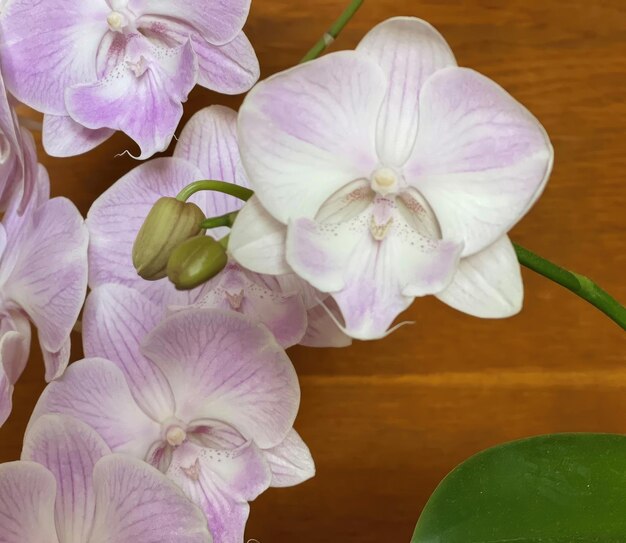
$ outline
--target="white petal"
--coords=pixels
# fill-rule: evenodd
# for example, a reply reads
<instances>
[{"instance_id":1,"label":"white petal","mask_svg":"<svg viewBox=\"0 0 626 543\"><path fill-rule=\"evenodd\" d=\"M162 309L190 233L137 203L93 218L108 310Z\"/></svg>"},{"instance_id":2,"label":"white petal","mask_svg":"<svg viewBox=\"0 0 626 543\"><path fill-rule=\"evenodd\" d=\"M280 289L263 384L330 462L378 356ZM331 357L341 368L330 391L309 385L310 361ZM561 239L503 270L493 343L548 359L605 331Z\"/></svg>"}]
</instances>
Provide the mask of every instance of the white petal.
<instances>
[{"instance_id":1,"label":"white petal","mask_svg":"<svg viewBox=\"0 0 626 543\"><path fill-rule=\"evenodd\" d=\"M309 449L297 432L292 429L284 441L275 447L263 451L266 460L269 464L272 474L272 481L271 486L276 487L285 487L297 485L311 478L315 475L315 465Z\"/></svg>"},{"instance_id":2,"label":"white petal","mask_svg":"<svg viewBox=\"0 0 626 543\"><path fill-rule=\"evenodd\" d=\"M369 177L378 162L375 147L376 122L386 89L386 82L382 69L374 62L354 52L340 52L327 55L318 60L301 65L267 79L253 88L242 105L239 116L239 139L243 163L253 188L266 209L277 219L286 224L290 217L313 217L327 198L346 184L360 178Z\"/></svg>"},{"instance_id":3,"label":"white petal","mask_svg":"<svg viewBox=\"0 0 626 543\"><path fill-rule=\"evenodd\" d=\"M401 167L410 156L417 136L419 117L419 93L424 83L433 73L442 68L456 65L455 57L444 39L428 22L412 17L397 17L388 20L373 28L358 45L357 51L375 60L384 69L389 82L386 96L380 114L377 130L377 149L382 162L387 166Z\"/></svg>"},{"instance_id":4,"label":"white petal","mask_svg":"<svg viewBox=\"0 0 626 543\"><path fill-rule=\"evenodd\" d=\"M44 467L36 463L20 461L0 464L0 535L2 543L58 543L54 517L54 508L56 493L56 482L53 474Z\"/></svg>"},{"instance_id":5,"label":"white petal","mask_svg":"<svg viewBox=\"0 0 626 543\"><path fill-rule=\"evenodd\" d=\"M405 167L406 180L419 190L433 208L441 227L443 238L463 240L465 244L463 256L474 254L494 242L511 228L526 212L544 188L552 168L553 151L547 134L535 117L503 89L487 78L471 70L460 68L446 68L433 75L423 86L420 98L420 125L414 153Z\"/></svg>"},{"instance_id":6,"label":"white petal","mask_svg":"<svg viewBox=\"0 0 626 543\"><path fill-rule=\"evenodd\" d=\"M228 246L229 253L244 267L254 272L275 275L290 273L291 270L285 259L285 250L287 227L275 219L264 209L256 194L244 206L239 213L231 231Z\"/></svg>"},{"instance_id":7,"label":"white petal","mask_svg":"<svg viewBox=\"0 0 626 543\"><path fill-rule=\"evenodd\" d=\"M436 295L440 300L458 310L477 317L486 318L505 318L516 314L521 310L523 299L523 286L520 267L515 251L508 237L504 236L487 248L471 256L461 259L458 269L450 285L442 292Z\"/></svg>"}]
</instances>

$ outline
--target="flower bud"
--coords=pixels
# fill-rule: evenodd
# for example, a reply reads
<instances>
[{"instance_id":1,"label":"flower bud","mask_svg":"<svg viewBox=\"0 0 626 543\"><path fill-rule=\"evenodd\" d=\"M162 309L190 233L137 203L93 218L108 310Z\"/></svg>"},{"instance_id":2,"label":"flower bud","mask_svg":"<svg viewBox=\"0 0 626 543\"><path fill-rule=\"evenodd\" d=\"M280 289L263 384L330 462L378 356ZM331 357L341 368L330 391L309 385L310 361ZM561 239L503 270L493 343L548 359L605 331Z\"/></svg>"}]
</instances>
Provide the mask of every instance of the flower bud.
<instances>
[{"instance_id":1,"label":"flower bud","mask_svg":"<svg viewBox=\"0 0 626 543\"><path fill-rule=\"evenodd\" d=\"M134 244L132 254L133 265L141 277L148 280L156 280L165 277L168 260L173 250L184 241L196 236L202 232L201 223L206 218L201 209L193 203L182 202L172 197L162 197L153 206L140 229Z\"/></svg>"},{"instance_id":2,"label":"flower bud","mask_svg":"<svg viewBox=\"0 0 626 543\"><path fill-rule=\"evenodd\" d=\"M225 268L227 261L227 257L225 249L219 242L208 236L197 236L182 243L172 251L167 266L167 276L178 290L187 290L195 288L212 278Z\"/></svg>"}]
</instances>

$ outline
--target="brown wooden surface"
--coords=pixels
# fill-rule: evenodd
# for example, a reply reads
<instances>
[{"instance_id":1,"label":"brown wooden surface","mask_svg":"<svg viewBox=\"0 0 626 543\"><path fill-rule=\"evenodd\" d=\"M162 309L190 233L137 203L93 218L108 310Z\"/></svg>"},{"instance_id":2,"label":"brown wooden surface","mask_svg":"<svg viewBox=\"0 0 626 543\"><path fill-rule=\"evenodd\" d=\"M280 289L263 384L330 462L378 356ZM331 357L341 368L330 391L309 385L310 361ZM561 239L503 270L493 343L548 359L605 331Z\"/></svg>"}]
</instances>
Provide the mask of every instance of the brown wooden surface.
<instances>
[{"instance_id":1,"label":"brown wooden surface","mask_svg":"<svg viewBox=\"0 0 626 543\"><path fill-rule=\"evenodd\" d=\"M376 343L358 343L344 350L293 349L292 356L301 377L302 405L296 426L310 446L317 463L318 477L294 489L271 489L253 504L247 535L263 543L295 541L387 542L408 541L420 510L440 479L456 464L477 451L506 440L548 432L571 431L626 431L626 372L625 335L599 312L568 292L530 272L525 272L526 300L523 314L505 321L483 321L459 314L433 299L418 300L405 316L417 322ZM626 3L622 0L369 0L336 44L336 48L352 48L371 26L388 17L402 14L419 16L432 22L448 39L461 65L472 67L496 80L527 106L545 125L556 148L556 166L545 195L513 233L514 240L569 268L588 275L621 300L626 302L626 145ZM294 64L343 8L345 0L255 0L247 30L260 58L264 77ZM69 196L84 213L101 192L136 163L132 159L113 157L130 144L119 135L88 155L65 160L41 156L51 174L54 194ZM16 390L14 413L0 432L0 460L17 459L26 422L43 384L41 357L34 348L31 361ZM186 108L186 117L207 104L220 103L235 106L240 102L196 88Z\"/></svg>"}]
</instances>

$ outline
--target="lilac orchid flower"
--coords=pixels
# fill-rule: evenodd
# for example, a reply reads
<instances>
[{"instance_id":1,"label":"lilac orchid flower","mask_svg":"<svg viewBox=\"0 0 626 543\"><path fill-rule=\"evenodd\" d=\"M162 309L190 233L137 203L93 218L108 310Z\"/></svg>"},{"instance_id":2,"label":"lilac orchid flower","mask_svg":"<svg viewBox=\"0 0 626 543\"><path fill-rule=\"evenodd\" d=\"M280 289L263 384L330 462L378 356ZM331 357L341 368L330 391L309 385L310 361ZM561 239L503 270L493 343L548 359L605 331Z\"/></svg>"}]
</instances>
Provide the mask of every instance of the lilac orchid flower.
<instances>
[{"instance_id":1,"label":"lilac orchid flower","mask_svg":"<svg viewBox=\"0 0 626 543\"><path fill-rule=\"evenodd\" d=\"M0 465L0 540L4 543L170 543L212 543L204 514L177 487L162 474L147 464L129 456L111 453L110 449L96 432L83 423L70 417L49 415L39 419L30 429L26 436L21 460Z\"/></svg>"},{"instance_id":2,"label":"lilac orchid flower","mask_svg":"<svg viewBox=\"0 0 626 543\"><path fill-rule=\"evenodd\" d=\"M196 0L6 0L0 15L0 55L8 89L20 100L44 114L43 140L46 151L55 156L69 156L86 152L109 138L115 130L123 131L136 141L141 150L139 158L144 159L167 148L182 115L182 103L196 84L227 94L246 92L259 78L258 60L242 29L250 7L250 0L206 1Z\"/></svg>"},{"instance_id":3,"label":"lilac orchid flower","mask_svg":"<svg viewBox=\"0 0 626 543\"><path fill-rule=\"evenodd\" d=\"M30 320L36 326L46 368L46 379L50 381L60 376L68 364L70 352L70 334L85 299L88 272L87 263L88 233L83 220L75 206L65 198L49 198L49 181L45 169L39 165L36 185L23 214L19 215L19 199L15 201L5 214L0 225L0 424L4 423L11 411L13 389L27 362L30 346Z\"/></svg>"},{"instance_id":4,"label":"lilac orchid flower","mask_svg":"<svg viewBox=\"0 0 626 543\"><path fill-rule=\"evenodd\" d=\"M97 354L109 358L90 358L71 365L62 378L48 385L34 410L31 425L47 413L57 413L76 417L96 430L112 450L145 460L166 474L205 512L215 542L241 543L249 510L248 503L270 486L290 486L313 476L314 468L309 451L292 427L298 409L300 394L295 371L289 359L267 329L234 312L204 309L189 309L176 313L157 326L160 316L157 306L131 288L113 284L97 288L86 307L83 321L86 356ZM111 289L117 296L103 295L102 289Z\"/></svg>"},{"instance_id":5,"label":"lilac orchid flower","mask_svg":"<svg viewBox=\"0 0 626 543\"><path fill-rule=\"evenodd\" d=\"M385 335L396 316L410 305L415 297L433 294L454 308L481 317L505 317L518 312L521 306L523 291L519 265L507 233L537 200L552 170L553 150L545 130L531 114L498 85L474 71L458 67L447 43L429 24L415 18L395 18L376 26L353 51L334 53L276 75L256 86L245 100L239 115L239 138L242 162L256 196L239 215L231 236L231 250L242 265L261 273L285 273L289 268L320 291L331 294L341 309L349 335L368 340Z\"/></svg>"},{"instance_id":6,"label":"lilac orchid flower","mask_svg":"<svg viewBox=\"0 0 626 543\"><path fill-rule=\"evenodd\" d=\"M240 312L264 323L273 333L283 348L299 343L311 346L345 346L351 341L336 325L329 312L320 307L319 300L325 298L292 273L291 277L272 277L249 272L232 260L219 275L206 284L189 292L181 293L166 279L150 282L140 279L132 265L131 254L136 235L154 203L162 196L174 196L187 184L203 179L220 180L247 186L247 180L241 175L236 129L237 112L225 107L213 106L196 113L182 131L172 158L157 159L141 165L122 178L96 200L88 214L87 223L91 235L90 250L90 284L92 288L108 283L117 283L134 287L162 306L164 311L191 305L229 309ZM241 201L229 195L205 191L194 194L190 200L195 203L209 216L217 216L238 210L242 205ZM224 227L211 230L211 235L219 237L228 233Z\"/></svg>"}]
</instances>

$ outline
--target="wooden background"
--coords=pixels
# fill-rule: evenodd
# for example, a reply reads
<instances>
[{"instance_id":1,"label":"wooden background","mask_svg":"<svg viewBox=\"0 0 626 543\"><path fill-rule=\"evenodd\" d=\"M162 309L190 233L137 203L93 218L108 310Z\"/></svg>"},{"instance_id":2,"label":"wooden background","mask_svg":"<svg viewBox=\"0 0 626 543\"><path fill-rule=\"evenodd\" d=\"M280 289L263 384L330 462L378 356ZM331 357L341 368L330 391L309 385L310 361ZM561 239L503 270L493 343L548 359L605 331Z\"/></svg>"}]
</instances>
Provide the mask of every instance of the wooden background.
<instances>
[{"instance_id":1,"label":"wooden background","mask_svg":"<svg viewBox=\"0 0 626 543\"><path fill-rule=\"evenodd\" d=\"M525 271L526 299L523 314L505 321L491 322L464 316L432 299L417 300L405 317L417 321L382 341L358 344L343 350L294 349L291 354L301 377L302 405L296 425L311 448L317 463L318 477L295 489L271 489L254 503L246 535L263 543L295 541L392 542L408 541L421 508L441 478L459 462L481 449L507 440L549 432L572 431L626 432L626 357L623 331L593 308L549 281ZM545 195L513 233L514 240L565 266L590 276L621 300L626 302L626 148L626 3L620 0L368 0L335 46L350 49L376 23L395 15L416 15L433 23L449 41L461 65L472 67L496 80L531 110L544 124L556 148L556 166ZM346 0L254 0L247 31L259 55L264 77L295 64L343 8ZM100 193L136 163L132 159L113 157L130 143L120 134L90 154L70 159L41 158L51 173L54 194L69 196L84 213ZM17 459L26 422L43 384L41 356L34 350L31 361L16 390L14 414L0 431L0 460ZM207 104L221 103L236 107L241 98L224 98L196 88L186 108L186 117ZM79 337L75 338L75 356L80 356Z\"/></svg>"}]
</instances>

